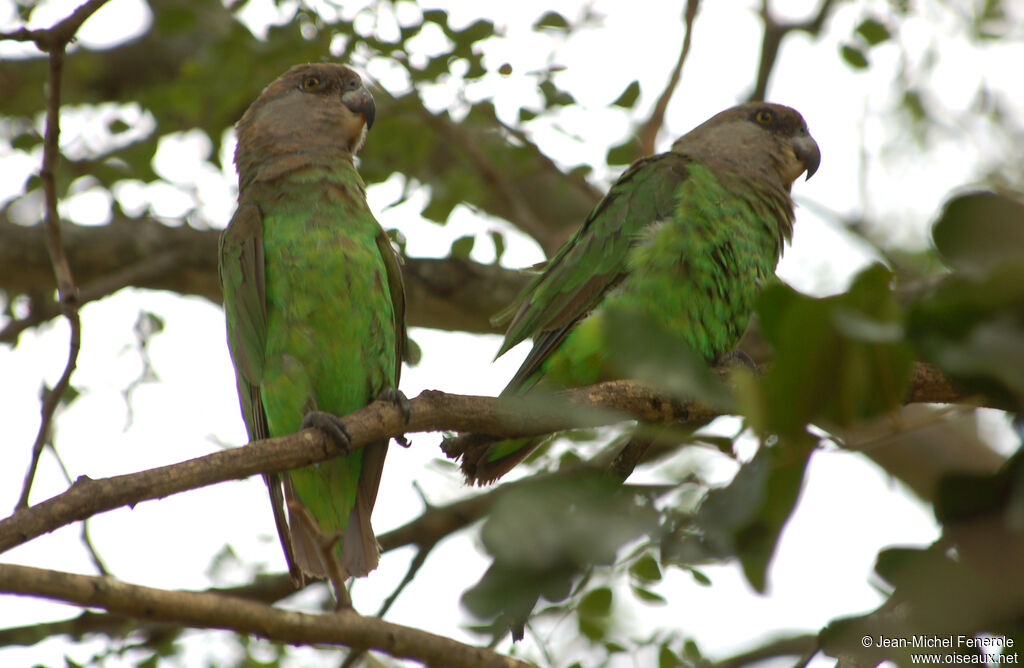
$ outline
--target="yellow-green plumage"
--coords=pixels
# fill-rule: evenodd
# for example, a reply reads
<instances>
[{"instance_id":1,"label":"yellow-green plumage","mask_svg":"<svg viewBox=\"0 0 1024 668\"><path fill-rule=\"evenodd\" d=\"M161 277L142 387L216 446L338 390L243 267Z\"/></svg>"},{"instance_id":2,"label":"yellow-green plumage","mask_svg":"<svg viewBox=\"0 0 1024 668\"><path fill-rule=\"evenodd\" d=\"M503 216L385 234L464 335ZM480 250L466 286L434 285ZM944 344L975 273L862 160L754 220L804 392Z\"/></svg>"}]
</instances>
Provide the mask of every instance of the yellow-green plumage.
<instances>
[{"instance_id":1,"label":"yellow-green plumage","mask_svg":"<svg viewBox=\"0 0 1024 668\"><path fill-rule=\"evenodd\" d=\"M792 234L793 207L789 186L800 173L815 171L821 156L799 113L779 105L752 103L722 112L676 142L670 152L638 161L617 181L581 227L503 315L511 321L499 355L531 336L535 345L503 393L523 394L539 383L552 388L585 385L615 377L615 364L608 364L603 315L611 308L655 323L679 336L708 363L734 348L744 332L760 286L772 277L783 247ZM522 438L471 449L449 443L446 450L462 456L464 472L472 482L491 482L524 458L539 441Z\"/></svg>"},{"instance_id":2,"label":"yellow-green plumage","mask_svg":"<svg viewBox=\"0 0 1024 668\"><path fill-rule=\"evenodd\" d=\"M351 159L372 119L372 101L354 72L339 65L298 65L268 87L239 123L236 159L240 177L239 208L221 241L221 273L230 345L246 424L252 440L296 432L314 410L342 416L365 406L387 390L397 388L403 341L404 298L397 262L389 242L366 205L364 187ZM343 575L363 575L376 566L379 550L369 522L387 446L386 440L339 458L277 476L267 476L275 517L293 577L331 575L319 539L341 532L335 553Z\"/></svg>"}]
</instances>

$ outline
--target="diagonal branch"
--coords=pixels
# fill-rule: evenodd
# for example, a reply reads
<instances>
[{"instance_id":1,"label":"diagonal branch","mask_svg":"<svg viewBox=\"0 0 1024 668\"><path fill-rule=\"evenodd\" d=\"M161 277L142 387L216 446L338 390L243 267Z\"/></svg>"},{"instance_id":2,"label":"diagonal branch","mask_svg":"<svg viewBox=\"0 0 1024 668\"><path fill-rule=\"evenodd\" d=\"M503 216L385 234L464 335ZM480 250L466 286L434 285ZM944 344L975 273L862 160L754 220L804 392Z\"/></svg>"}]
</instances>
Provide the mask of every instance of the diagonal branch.
<instances>
[{"instance_id":1,"label":"diagonal branch","mask_svg":"<svg viewBox=\"0 0 1024 668\"><path fill-rule=\"evenodd\" d=\"M691 47L693 28L696 15L700 4L699 0L687 0L684 16L685 26L685 35L679 56L665 88L662 92L657 101L651 116L640 129L638 136L640 154L636 157L641 157L653 154L658 133L663 125L667 108L680 80L683 67Z\"/></svg>"},{"instance_id":2,"label":"diagonal branch","mask_svg":"<svg viewBox=\"0 0 1024 668\"><path fill-rule=\"evenodd\" d=\"M703 403L667 397L635 381L612 381L587 387L570 389L545 398L481 397L426 391L410 401L409 419L406 423L401 409L390 402L375 402L343 419L351 440L350 451L384 438L399 436L406 432L451 430L483 433L504 437L540 435L575 428L612 424L628 418L652 423L705 422L720 414ZM0 553L57 528L115 508L157 498L232 479L299 468L343 454L332 441L317 430L305 430L296 434L255 442L248 445L141 472L94 480L83 476L65 492L0 521ZM952 402L964 400L933 366L917 363L907 402Z\"/></svg>"},{"instance_id":3,"label":"diagonal branch","mask_svg":"<svg viewBox=\"0 0 1024 668\"><path fill-rule=\"evenodd\" d=\"M350 609L324 614L312 614L282 610L263 604L216 594L164 590L128 584L109 577L87 576L15 565L0 564L0 590L12 593L43 597L145 619L178 623L197 628L225 629L244 634L252 634L272 641L296 644L323 643L378 650L399 658L409 658L431 665L474 668L525 668L531 664L498 654L488 649L473 647L442 636L360 615Z\"/></svg>"},{"instance_id":4,"label":"diagonal branch","mask_svg":"<svg viewBox=\"0 0 1024 668\"><path fill-rule=\"evenodd\" d=\"M74 12L50 28L46 29L32 30L21 28L12 32L0 33L0 40L23 41L33 41L41 51L52 52L56 50L63 51L85 21L104 5L109 0L89 0L77 8Z\"/></svg>"},{"instance_id":5,"label":"diagonal branch","mask_svg":"<svg viewBox=\"0 0 1024 668\"><path fill-rule=\"evenodd\" d=\"M802 31L814 36L819 35L834 5L834 0L822 0L817 12L811 19L798 22L780 22L774 16L771 10L769 0L762 0L761 17L764 24L761 52L755 86L748 97L748 101L760 101L765 99L768 83L783 39L792 31Z\"/></svg>"}]
</instances>

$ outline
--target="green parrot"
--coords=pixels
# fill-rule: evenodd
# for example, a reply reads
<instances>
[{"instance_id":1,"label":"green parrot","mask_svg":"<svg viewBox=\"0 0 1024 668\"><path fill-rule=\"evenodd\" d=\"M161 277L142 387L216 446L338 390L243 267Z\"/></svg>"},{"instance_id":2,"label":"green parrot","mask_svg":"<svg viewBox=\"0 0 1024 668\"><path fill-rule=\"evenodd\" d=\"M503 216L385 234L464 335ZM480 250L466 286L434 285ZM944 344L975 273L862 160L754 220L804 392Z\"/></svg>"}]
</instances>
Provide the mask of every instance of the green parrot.
<instances>
[{"instance_id":1,"label":"green parrot","mask_svg":"<svg viewBox=\"0 0 1024 668\"><path fill-rule=\"evenodd\" d=\"M809 179L820 164L820 152L799 112L781 105L759 102L737 106L717 114L676 141L669 152L638 160L622 175L577 231L495 322L510 321L498 357L530 336L535 344L502 395L523 395L539 384L550 389L587 385L617 377L605 351L604 324L609 308L654 323L679 336L704 360L711 364L734 349L745 330L759 289L773 275L784 245L792 236L794 214L790 184L805 171ZM530 453L540 439L493 440L476 434L447 439L443 447L449 456L462 458L462 470L470 483L486 484L501 477Z\"/></svg>"},{"instance_id":2,"label":"green parrot","mask_svg":"<svg viewBox=\"0 0 1024 668\"><path fill-rule=\"evenodd\" d=\"M239 177L238 208L220 240L220 270L229 345L244 420L251 440L290 434L307 427L319 427L346 447L348 437L337 415L349 414L383 395L397 401L402 352L405 344L403 287L397 255L366 203L365 186L353 162L375 117L374 101L356 72L341 65L320 63L295 66L266 87L238 122L235 162ZM330 578L332 555L342 577L363 576L376 567L380 551L370 523L388 443L382 440L345 456L285 473L265 475L279 536L291 574L298 586L307 577ZM339 535L332 552L323 549L323 539Z\"/></svg>"}]
</instances>

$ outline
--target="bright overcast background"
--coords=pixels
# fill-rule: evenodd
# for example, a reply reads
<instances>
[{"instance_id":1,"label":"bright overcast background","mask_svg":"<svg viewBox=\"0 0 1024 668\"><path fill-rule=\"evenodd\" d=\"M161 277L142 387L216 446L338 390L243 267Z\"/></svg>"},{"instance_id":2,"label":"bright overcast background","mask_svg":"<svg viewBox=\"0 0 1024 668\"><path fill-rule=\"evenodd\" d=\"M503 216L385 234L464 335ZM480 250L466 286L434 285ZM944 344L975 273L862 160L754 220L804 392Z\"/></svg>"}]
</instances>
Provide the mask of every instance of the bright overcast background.
<instances>
[{"instance_id":1,"label":"bright overcast background","mask_svg":"<svg viewBox=\"0 0 1024 668\"><path fill-rule=\"evenodd\" d=\"M1016 5L1017 36L983 48L964 32L960 14L981 3L921 0L900 24L903 52L891 42L871 50L871 68L856 72L841 60L831 39L792 35L784 43L767 98L801 110L822 151L822 166L813 179L793 185L798 208L795 236L778 273L799 290L822 295L842 290L853 273L875 258L870 247L845 232L836 220L866 217L881 224L867 232L885 243L920 249L947 193L980 179L987 162L1022 150L1002 142L985 124L953 126L918 148L886 118L903 92L894 84L896 72L922 68L913 58L940 43L928 84L929 105L959 119L967 110L982 76L1024 117L1024 88L1021 84L1023 2ZM56 442L69 475L99 478L169 464L245 442L220 307L199 298L129 288L83 309L82 347L73 384L85 393L58 416ZM640 630L655 619L698 640L705 655L722 658L785 631L816 631L834 617L866 612L884 600L871 582L877 550L896 543L926 545L939 535L931 511L859 454L827 449L814 455L799 508L783 534L764 597L751 590L734 564L706 567L713 586L701 586L687 573L670 569L656 588L669 602L652 608L617 598L623 618ZM529 73L555 62L565 66L555 79L579 104L526 129L534 141L561 166L593 165L593 184L604 190L621 170L604 167L604 155L646 118L678 55L683 32L680 3L656 0L598 1L584 5L602 18L598 26L567 37L532 31L532 21L552 7L571 19L583 12L582 2L462 2L428 3L447 10L456 28L486 15L502 33L482 45L489 75L463 89L458 77L422 92L432 109L458 108L456 97L492 98L502 119L515 124L518 107L541 98ZM246 582L254 565L276 572L285 569L262 480L254 476L99 515L89 521L90 537L112 573L126 581L155 587L195 589ZM753 84L763 27L753 1L705 1L697 18L693 46L659 140L658 149L711 115L742 100ZM0 471L0 505L8 512L18 497L38 424L40 383L55 383L66 362L68 327L59 320L22 335L18 348L0 347L0 433L5 465ZM125 210L178 218L197 205L212 227L225 227L234 208L235 180L227 142L216 166L206 136L197 131L164 141L153 166L166 183L122 182L114 193ZM369 189L369 204L384 227L402 230L410 257L446 256L455 237L479 235L472 259L494 261L488 230L502 230L509 242L501 263L518 268L543 259L538 245L506 224L459 207L445 227L421 219L422 189L394 208L405 183L398 175ZM388 615L390 620L478 643L480 638L458 628L472 621L458 599L488 566L469 530L443 541ZM503 387L526 351L523 346L491 365L501 338L416 329L411 334L424 351L423 364L403 372L402 388L410 398L427 388L492 395ZM409 450L391 448L373 518L378 535L418 515L423 507L417 485L431 503L441 504L470 494L453 467L438 462L437 435L420 433ZM90 574L94 571L75 524L3 554L4 561ZM79 45L102 49L144 32L152 15L141 0L113 0L81 28ZM64 654L84 662L99 645L52 639L31 647L0 649L0 666L62 665ZM405 574L413 549L385 553L379 570L352 590L358 609L372 612ZM78 609L37 599L0 596L0 628L73 617ZM17 196L41 157L0 147L0 202ZM111 205L102 190L85 188L61 212L79 224L107 223ZM847 2L837 9L825 32L847 38L869 10L886 17L895 2ZM220 632L190 633L185 665L214 661L235 646ZM396 93L409 84L402 71L381 57L351 64ZM33 503L64 491L67 485L55 459L47 453L35 481ZM167 325L147 346L152 369L144 368L134 327L140 309L157 314ZM288 20L295 5L280 14L268 0L253 0L243 14L257 36L271 20ZM72 11L77 1L42 2L30 27L47 27ZM415 5L399 4L400 12L377 15L374 29L386 38L401 22L419 19ZM804 19L819 2L794 0L773 3L780 18ZM632 112L608 107L632 80L640 81L641 99ZM71 138L96 119L71 111L63 116L65 138ZM294 665L336 664L338 652L305 650ZM724 484L736 469L709 456L707 476ZM16 28L14 2L0 0L0 31ZM152 129L150 119L136 107L122 113L141 133ZM425 30L414 47L430 55L444 37ZM22 57L35 51L22 45L0 42L0 58ZM995 413L981 424L996 434L1006 427ZM210 567L225 542L237 556ZM629 656L616 665L653 665ZM344 16L355 16L359 3L345 3ZM512 65L512 76L495 73L503 62ZM301 594L287 604L305 605ZM372 130L365 151L374 151Z\"/></svg>"}]
</instances>

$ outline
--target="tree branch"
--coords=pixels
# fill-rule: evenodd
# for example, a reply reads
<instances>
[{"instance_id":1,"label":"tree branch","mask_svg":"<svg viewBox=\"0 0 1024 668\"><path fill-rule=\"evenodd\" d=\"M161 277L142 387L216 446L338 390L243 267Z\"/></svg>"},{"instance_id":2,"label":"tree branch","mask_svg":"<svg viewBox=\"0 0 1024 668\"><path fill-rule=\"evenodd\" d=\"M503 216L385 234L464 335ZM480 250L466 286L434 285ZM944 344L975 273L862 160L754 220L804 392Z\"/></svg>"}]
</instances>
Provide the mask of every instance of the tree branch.
<instances>
[{"instance_id":1,"label":"tree branch","mask_svg":"<svg viewBox=\"0 0 1024 668\"><path fill-rule=\"evenodd\" d=\"M683 67L688 55L691 45L694 21L700 4L699 0L687 0L684 16L685 28L685 35L679 56L665 88L662 92L657 101L651 116L640 129L638 134L639 144L639 158L654 154L657 135L663 125L667 108L678 85Z\"/></svg>"},{"instance_id":2,"label":"tree branch","mask_svg":"<svg viewBox=\"0 0 1024 668\"><path fill-rule=\"evenodd\" d=\"M12 593L43 597L145 619L178 623L197 628L227 629L242 634L252 634L272 641L297 644L337 644L359 649L375 649L399 658L409 658L431 665L504 668L525 668L531 664L419 630L360 615L351 609L325 614L312 614L281 610L262 604L222 595L164 590L127 584L110 577L87 576L0 563L0 589Z\"/></svg>"},{"instance_id":3,"label":"tree branch","mask_svg":"<svg viewBox=\"0 0 1024 668\"><path fill-rule=\"evenodd\" d=\"M390 402L375 402L343 419L351 440L350 451L386 437L396 437L408 432L448 430L485 433L500 437L531 436L584 427L612 424L630 418L652 423L701 423L720 414L702 403L666 397L634 381L613 381L587 387L570 389L547 397L485 397L449 394L428 390L410 401L410 420L405 424L401 409ZM317 430L305 430L296 434L254 442L248 445L141 472L94 480L82 476L65 492L0 521L0 553L60 527L112 509L258 473L282 472L345 454ZM917 402L960 400L948 383L935 382L935 373L918 363L910 396Z\"/></svg>"},{"instance_id":4,"label":"tree branch","mask_svg":"<svg viewBox=\"0 0 1024 668\"><path fill-rule=\"evenodd\" d=\"M10 32L0 34L0 40L25 41L33 41L40 50L51 53L55 50L63 51L85 21L109 0L89 0L77 8L73 13L50 28L38 30L30 30L23 28Z\"/></svg>"},{"instance_id":5,"label":"tree branch","mask_svg":"<svg viewBox=\"0 0 1024 668\"><path fill-rule=\"evenodd\" d=\"M61 313L68 319L70 329L68 358L62 374L53 388L44 391L41 409L41 420L33 446L30 462L15 509L27 507L32 486L43 449L50 437L52 420L76 367L81 344L81 323L77 291L62 239L56 184L56 173L60 158L59 140L62 75L66 47L84 21L103 5L107 0L90 0L66 18L48 30L38 31L25 31L41 50L48 52L49 73L46 100L46 115L42 164L40 174L45 200L44 224L46 233L45 241L53 273L56 278Z\"/></svg>"},{"instance_id":6,"label":"tree branch","mask_svg":"<svg viewBox=\"0 0 1024 668\"><path fill-rule=\"evenodd\" d=\"M406 546L434 546L447 536L471 524L481 518L498 498L517 483L508 483L443 506L430 507L420 515L401 526L377 536L383 553ZM73 618L57 622L0 629L0 647L12 645L32 645L54 635L68 635L80 637L88 633L104 633L118 637L137 632L162 638L181 630L181 625L164 622L146 621L138 622L130 617L115 613L98 614L87 611ZM224 588L216 587L208 589L204 592L272 604L296 592L289 573L259 575L253 582L244 585Z\"/></svg>"},{"instance_id":7,"label":"tree branch","mask_svg":"<svg viewBox=\"0 0 1024 668\"><path fill-rule=\"evenodd\" d=\"M110 224L93 227L67 225L63 232L70 265L82 286L79 292L79 304L101 299L125 287L151 288L204 297L219 304L221 296L217 272L217 245L220 230L199 230L189 226L171 227L153 218L116 216ZM528 280L525 274L493 265L486 265L462 259L405 258L403 272L408 298L407 318L409 325L479 333L497 332L488 319L512 301ZM53 276L44 248L44 228L40 225L25 227L9 220L4 211L0 211L0 289L9 295L34 294ZM54 300L34 300L29 315L6 325L0 332L0 343L16 343L19 333L59 315L61 307Z\"/></svg>"},{"instance_id":8,"label":"tree branch","mask_svg":"<svg viewBox=\"0 0 1024 668\"><path fill-rule=\"evenodd\" d=\"M748 101L760 101L765 99L768 82L775 64L782 41L786 35L792 31L803 31L814 37L820 33L831 11L835 0L822 0L815 16L805 21L795 22L780 22L773 17L769 0L762 0L761 15L764 25L764 29L761 52L755 86L748 97Z\"/></svg>"}]
</instances>

